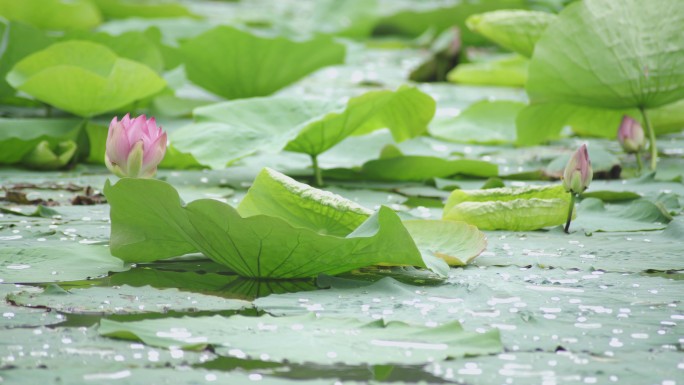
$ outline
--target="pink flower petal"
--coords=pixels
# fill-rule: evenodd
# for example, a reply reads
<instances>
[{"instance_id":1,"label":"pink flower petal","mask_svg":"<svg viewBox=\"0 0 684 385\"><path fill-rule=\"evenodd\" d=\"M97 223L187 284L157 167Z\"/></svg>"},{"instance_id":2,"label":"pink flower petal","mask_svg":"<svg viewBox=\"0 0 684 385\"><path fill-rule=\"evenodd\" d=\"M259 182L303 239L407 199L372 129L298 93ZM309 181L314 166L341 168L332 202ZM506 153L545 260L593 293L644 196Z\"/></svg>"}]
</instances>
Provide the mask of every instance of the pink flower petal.
<instances>
[{"instance_id":1,"label":"pink flower petal","mask_svg":"<svg viewBox=\"0 0 684 385\"><path fill-rule=\"evenodd\" d=\"M168 134L164 133L154 141L150 146L145 148L145 151L143 161L143 167L146 168L151 165L155 167L163 160L165 153L167 145L167 135Z\"/></svg>"},{"instance_id":2,"label":"pink flower petal","mask_svg":"<svg viewBox=\"0 0 684 385\"><path fill-rule=\"evenodd\" d=\"M121 122L120 122L110 127L109 136L106 143L106 153L111 163L119 165L125 165L127 162L129 152L131 147L124 128Z\"/></svg>"},{"instance_id":3,"label":"pink flower petal","mask_svg":"<svg viewBox=\"0 0 684 385\"><path fill-rule=\"evenodd\" d=\"M126 129L128 139L130 143L134 143L142 139L144 135L143 134L145 127L146 123L144 114L132 120L130 125Z\"/></svg>"},{"instance_id":4,"label":"pink flower petal","mask_svg":"<svg viewBox=\"0 0 684 385\"><path fill-rule=\"evenodd\" d=\"M130 118L130 114L127 113L122 119L121 122L122 123L124 127L126 127L130 126L131 119Z\"/></svg>"}]
</instances>

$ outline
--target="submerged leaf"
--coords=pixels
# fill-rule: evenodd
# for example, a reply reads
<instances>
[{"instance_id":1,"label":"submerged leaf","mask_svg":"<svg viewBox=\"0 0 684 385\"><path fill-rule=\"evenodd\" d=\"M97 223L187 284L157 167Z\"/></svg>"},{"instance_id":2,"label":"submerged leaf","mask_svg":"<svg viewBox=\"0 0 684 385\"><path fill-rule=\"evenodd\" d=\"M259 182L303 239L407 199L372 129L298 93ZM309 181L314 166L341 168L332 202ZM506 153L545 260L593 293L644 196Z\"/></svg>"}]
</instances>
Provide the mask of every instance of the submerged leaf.
<instances>
[{"instance_id":1,"label":"submerged leaf","mask_svg":"<svg viewBox=\"0 0 684 385\"><path fill-rule=\"evenodd\" d=\"M327 364L343 363L352 365L369 364L420 364L452 358L496 353L502 349L498 330L481 333L465 331L456 320L437 327L429 327L407 324L403 322L361 321L351 318L318 318L312 313L300 316L276 317L265 315L256 318L238 315L227 318L219 316L176 319L170 318L132 322L119 322L103 319L98 330L101 335L117 338L140 340L149 345L160 347L179 346L186 349L195 349L210 345L221 355L258 359L266 354L266 361Z\"/></svg>"},{"instance_id":2,"label":"submerged leaf","mask_svg":"<svg viewBox=\"0 0 684 385\"><path fill-rule=\"evenodd\" d=\"M625 205L604 205L602 201L596 198L587 198L582 201L578 209L578 219L574 221L574 225L583 229L587 232L599 231L610 232L633 231L663 230L672 219L665 208L662 205L643 199L634 200Z\"/></svg>"},{"instance_id":3,"label":"submerged leaf","mask_svg":"<svg viewBox=\"0 0 684 385\"><path fill-rule=\"evenodd\" d=\"M184 293L175 288L165 289L156 289L150 286L136 287L125 285L109 287L75 288L65 291L58 286L53 285L43 289L32 288L11 294L8 299L20 306L47 308L56 311L69 314L133 314L148 313L185 312L235 310L241 310L252 306L249 302L232 299L226 299L198 293Z\"/></svg>"}]
</instances>

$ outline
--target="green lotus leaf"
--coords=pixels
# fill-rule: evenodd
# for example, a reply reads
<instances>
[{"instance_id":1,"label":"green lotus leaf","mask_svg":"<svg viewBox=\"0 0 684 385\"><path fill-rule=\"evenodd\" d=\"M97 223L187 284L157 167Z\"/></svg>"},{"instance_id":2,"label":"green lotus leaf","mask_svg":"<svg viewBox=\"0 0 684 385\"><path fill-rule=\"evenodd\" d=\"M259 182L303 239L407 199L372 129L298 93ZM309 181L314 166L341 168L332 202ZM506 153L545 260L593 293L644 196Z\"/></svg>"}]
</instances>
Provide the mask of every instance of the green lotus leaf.
<instances>
[{"instance_id":1,"label":"green lotus leaf","mask_svg":"<svg viewBox=\"0 0 684 385\"><path fill-rule=\"evenodd\" d=\"M559 102L588 106L620 109L629 108L656 108L684 98L684 37L680 27L684 22L684 2L677 0L662 0L646 6L639 0L588 0L571 4L561 12L556 22L549 26L537 44L530 64L527 91L533 103Z\"/></svg>"},{"instance_id":2,"label":"green lotus leaf","mask_svg":"<svg viewBox=\"0 0 684 385\"><path fill-rule=\"evenodd\" d=\"M240 203L237 209L241 216L267 215L281 218L294 226L310 228L320 233L341 236L346 236L357 228L372 215L372 211L338 195L297 182L282 174L270 169L264 169L256 178L249 192Z\"/></svg>"},{"instance_id":3,"label":"green lotus leaf","mask_svg":"<svg viewBox=\"0 0 684 385\"><path fill-rule=\"evenodd\" d=\"M204 33L183 44L181 49L184 56L185 67L189 80L213 93L229 99L235 99L269 95L322 67L343 63L345 55L345 47L330 37L322 36L303 41L296 41L283 37L263 37L228 26L219 26Z\"/></svg>"},{"instance_id":4,"label":"green lotus leaf","mask_svg":"<svg viewBox=\"0 0 684 385\"><path fill-rule=\"evenodd\" d=\"M47 36L45 32L34 27L20 22L11 22L0 20L0 37L4 43L0 47L0 98L8 97L15 94L16 90L9 85L5 78L7 74L15 64L28 55L45 48L52 43L52 39Z\"/></svg>"},{"instance_id":5,"label":"green lotus leaf","mask_svg":"<svg viewBox=\"0 0 684 385\"><path fill-rule=\"evenodd\" d=\"M81 130L82 122L77 119L0 119L0 164L17 164L29 157L34 159L28 162L39 167L48 163L55 165L56 159L49 155L41 160L35 157L39 154L47 155L46 149L59 147L59 143L73 143L78 140ZM70 160L73 155L69 156L65 153L70 151L70 145L57 151L62 161L57 161L63 166ZM56 155L51 151L52 155Z\"/></svg>"},{"instance_id":6,"label":"green lotus leaf","mask_svg":"<svg viewBox=\"0 0 684 385\"><path fill-rule=\"evenodd\" d=\"M383 128L389 128L395 140L400 141L423 134L435 111L435 102L431 97L415 88L403 86L395 91L371 91L350 99L345 105L320 99L279 96L225 102L198 108L194 112L197 123L182 128L172 133L170 140L179 151L191 154L201 163L214 168L222 168L227 164L257 151L274 152L283 149L283 142L286 150L317 156L351 135L359 135ZM224 144L231 143L231 147Z\"/></svg>"},{"instance_id":7,"label":"green lotus leaf","mask_svg":"<svg viewBox=\"0 0 684 385\"><path fill-rule=\"evenodd\" d=\"M470 16L465 22L469 29L482 35L504 48L518 53L526 57L532 57L535 45L547 27L556 20L557 16L550 13L536 11L516 10L499 10Z\"/></svg>"},{"instance_id":8,"label":"green lotus leaf","mask_svg":"<svg viewBox=\"0 0 684 385\"><path fill-rule=\"evenodd\" d=\"M62 39L65 41L72 40L80 40L91 41L106 46L116 53L119 57L129 59L146 65L159 74L164 68L164 60L159 48L152 39L142 32L136 31L131 31L123 33L119 35L112 35L105 33L95 33L80 31L75 31L65 34Z\"/></svg>"},{"instance_id":9,"label":"green lotus leaf","mask_svg":"<svg viewBox=\"0 0 684 385\"><path fill-rule=\"evenodd\" d=\"M580 228L587 232L601 231L604 232L618 232L660 230L666 228L668 223L673 219L662 205L645 199L640 199L634 200L626 204L616 205L606 205L600 200L596 198L587 198L582 201L578 208L578 216L577 220L573 222L573 227Z\"/></svg>"},{"instance_id":10,"label":"green lotus leaf","mask_svg":"<svg viewBox=\"0 0 684 385\"><path fill-rule=\"evenodd\" d=\"M132 102L157 93L165 86L165 81L147 66L127 59L120 58L108 48L99 44L83 41L68 41L55 44L43 50L26 57L14 66L7 76L7 81L15 88L31 95L37 99L69 112L85 117L89 117L122 107Z\"/></svg>"},{"instance_id":11,"label":"green lotus leaf","mask_svg":"<svg viewBox=\"0 0 684 385\"><path fill-rule=\"evenodd\" d=\"M106 18L111 19L127 18L131 17L148 18L168 18L194 16L184 5L172 2L164 2L145 0L92 0Z\"/></svg>"},{"instance_id":12,"label":"green lotus leaf","mask_svg":"<svg viewBox=\"0 0 684 385\"><path fill-rule=\"evenodd\" d=\"M40 169L57 169L62 167L69 163L76 153L78 146L74 141L70 140L58 142L55 146L51 145L47 139L39 143L35 148L22 159L22 164L31 168Z\"/></svg>"},{"instance_id":13,"label":"green lotus leaf","mask_svg":"<svg viewBox=\"0 0 684 385\"><path fill-rule=\"evenodd\" d=\"M483 190L454 190L446 202L442 218L449 220L463 221L474 225L483 230L507 230L520 231L535 230L564 223L567 218L570 196L564 189L562 185L552 185L548 186L531 186L520 188L498 188Z\"/></svg>"},{"instance_id":14,"label":"green lotus leaf","mask_svg":"<svg viewBox=\"0 0 684 385\"><path fill-rule=\"evenodd\" d=\"M359 176L370 179L381 180L414 181L423 181L434 178L444 178L455 175L463 175L479 177L490 177L498 175L498 165L489 162L475 159L445 159L441 157L433 156L407 155L401 155L369 161L363 164Z\"/></svg>"},{"instance_id":15,"label":"green lotus leaf","mask_svg":"<svg viewBox=\"0 0 684 385\"><path fill-rule=\"evenodd\" d=\"M484 1L473 1L448 3L436 2L407 2L399 1L386 3L381 11L384 15L377 23L374 34L398 34L416 37L430 30L438 33L448 28L456 26L460 29L464 43L469 45L482 44L488 42L482 36L469 30L466 26L466 21L469 16L499 9L519 9L527 7L527 2L520 0L488 0Z\"/></svg>"},{"instance_id":16,"label":"green lotus leaf","mask_svg":"<svg viewBox=\"0 0 684 385\"><path fill-rule=\"evenodd\" d=\"M451 266L462 266L468 264L483 251L485 250L487 244L486 237L478 228L465 222L461 222L448 220L406 220L403 223L420 249L430 253L437 257L442 259Z\"/></svg>"},{"instance_id":17,"label":"green lotus leaf","mask_svg":"<svg viewBox=\"0 0 684 385\"><path fill-rule=\"evenodd\" d=\"M395 364L421 364L453 358L495 353L503 349L497 329L484 333L464 330L457 320L435 327L412 325L403 322L365 321L349 318L316 317L314 313L285 317L275 317L268 315L257 317L242 316L220 317L169 318L131 322L119 322L103 319L97 331L104 336L142 341L146 344L164 348L174 346L186 349L200 349L209 345L214 346L218 354L229 356L236 355L269 361L302 363L364 365Z\"/></svg>"},{"instance_id":18,"label":"green lotus leaf","mask_svg":"<svg viewBox=\"0 0 684 385\"><path fill-rule=\"evenodd\" d=\"M491 59L474 61L470 63L464 63L457 66L447 74L447 80L454 83L476 85L487 85L517 87L522 87L526 84L529 60L517 54L512 54L498 56Z\"/></svg>"},{"instance_id":19,"label":"green lotus leaf","mask_svg":"<svg viewBox=\"0 0 684 385\"><path fill-rule=\"evenodd\" d=\"M519 112L525 107L525 103L510 101L489 101L485 100L471 105L454 118L444 118L434 122L430 128L430 134L435 137L453 142L490 143L510 143L516 141L516 118Z\"/></svg>"},{"instance_id":20,"label":"green lotus leaf","mask_svg":"<svg viewBox=\"0 0 684 385\"><path fill-rule=\"evenodd\" d=\"M591 136L615 139L623 116L628 115L641 122L643 127L643 117L637 109L615 109L599 108L561 103L543 103L528 106L522 109L516 119L517 145L530 145L539 144L559 137L563 127L570 126L575 133L584 136ZM684 98L683 100L647 111L653 128L658 135L680 131L684 126Z\"/></svg>"},{"instance_id":21,"label":"green lotus leaf","mask_svg":"<svg viewBox=\"0 0 684 385\"><path fill-rule=\"evenodd\" d=\"M111 272L124 271L130 269L121 260L110 255L109 249L102 245L86 245L71 241L61 241L57 239L50 239L37 243L35 238L24 237L10 242L6 241L0 244L0 275L5 283L37 283L67 281L105 276ZM36 216L43 216L41 208L37 211ZM50 215L49 211L44 213Z\"/></svg>"},{"instance_id":22,"label":"green lotus leaf","mask_svg":"<svg viewBox=\"0 0 684 385\"><path fill-rule=\"evenodd\" d=\"M102 22L102 17L97 7L91 1L85 0L23 0L19 1L11 0L0 0L0 16L4 17L10 20L19 21L47 30L72 30L77 29L86 30L91 29L98 25Z\"/></svg>"},{"instance_id":23,"label":"green lotus leaf","mask_svg":"<svg viewBox=\"0 0 684 385\"><path fill-rule=\"evenodd\" d=\"M196 200L183 207L177 192L168 184L160 181L124 178L114 185L107 183L104 192L111 206L112 231L110 243L111 254L129 262L151 261L199 251L218 263L223 264L245 277L288 279L312 277L322 273L337 274L357 268L382 263L396 265L428 266L443 271L444 262L424 259L399 218L391 209L384 207L369 217L352 231L342 235L330 235L325 233L341 233L334 228L330 230L320 228L320 217L345 217L347 208L356 205L313 189L302 194L301 186L287 187L297 197L283 200L286 210L292 211L288 221L279 217L260 214L244 217L233 206L211 199ZM245 210L253 214L264 200L262 194L246 206ZM256 194L260 188L270 188L274 183L258 183L247 195ZM275 172L264 170L263 178L271 177ZM275 183L283 183L284 176L280 175ZM294 184L294 181L286 180L284 184ZM333 211L341 209L343 213L339 215Z\"/></svg>"},{"instance_id":24,"label":"green lotus leaf","mask_svg":"<svg viewBox=\"0 0 684 385\"><path fill-rule=\"evenodd\" d=\"M28 288L11 294L7 298L17 305L30 307L45 308L69 314L101 315L118 314L163 313L171 311L189 313L201 311L241 310L252 306L249 302L233 299L227 299L199 293L184 293L176 288L158 289L150 286L134 287L126 285L120 285L113 288L106 287L76 288L65 290L55 284L42 289L36 288Z\"/></svg>"}]
</instances>

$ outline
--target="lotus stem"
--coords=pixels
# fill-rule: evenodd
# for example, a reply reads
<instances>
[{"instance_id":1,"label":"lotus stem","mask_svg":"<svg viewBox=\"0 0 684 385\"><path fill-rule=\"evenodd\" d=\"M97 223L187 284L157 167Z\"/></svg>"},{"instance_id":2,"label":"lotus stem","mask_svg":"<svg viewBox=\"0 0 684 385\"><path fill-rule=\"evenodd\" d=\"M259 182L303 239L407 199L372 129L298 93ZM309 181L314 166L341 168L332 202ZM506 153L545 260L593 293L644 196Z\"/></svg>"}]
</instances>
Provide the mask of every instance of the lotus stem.
<instances>
[{"instance_id":1,"label":"lotus stem","mask_svg":"<svg viewBox=\"0 0 684 385\"><path fill-rule=\"evenodd\" d=\"M568 214L566 224L564 230L564 232L569 234L569 229L572 218L575 203L576 199L576 195L575 194L571 192L570 195L571 197L568 210Z\"/></svg>"},{"instance_id":2,"label":"lotus stem","mask_svg":"<svg viewBox=\"0 0 684 385\"><path fill-rule=\"evenodd\" d=\"M319 187L323 186L323 182L322 173L318 163L317 155L311 155L313 171L314 173L314 186Z\"/></svg>"},{"instance_id":3,"label":"lotus stem","mask_svg":"<svg viewBox=\"0 0 684 385\"><path fill-rule=\"evenodd\" d=\"M638 152L634 155L636 156L637 166L637 170L640 175L643 169L643 164L641 154L642 153Z\"/></svg>"},{"instance_id":4,"label":"lotus stem","mask_svg":"<svg viewBox=\"0 0 684 385\"><path fill-rule=\"evenodd\" d=\"M644 107L640 107L640 111L642 115L648 133L650 145L651 161L650 167L652 171L656 171L657 166L658 154L656 142L656 138L654 130L651 124L646 111Z\"/></svg>"}]
</instances>

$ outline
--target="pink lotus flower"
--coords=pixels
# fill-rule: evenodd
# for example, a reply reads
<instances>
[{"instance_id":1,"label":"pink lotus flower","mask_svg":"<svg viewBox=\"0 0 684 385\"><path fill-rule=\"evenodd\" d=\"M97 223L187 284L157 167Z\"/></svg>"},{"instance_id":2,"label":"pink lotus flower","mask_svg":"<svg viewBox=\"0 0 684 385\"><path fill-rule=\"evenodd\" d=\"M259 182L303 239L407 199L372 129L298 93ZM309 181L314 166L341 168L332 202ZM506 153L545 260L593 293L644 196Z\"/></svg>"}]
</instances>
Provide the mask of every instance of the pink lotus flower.
<instances>
[{"instance_id":1,"label":"pink lotus flower","mask_svg":"<svg viewBox=\"0 0 684 385\"><path fill-rule=\"evenodd\" d=\"M646 145L645 135L642 127L639 122L627 115L624 115L618 130L618 140L623 149L627 153L637 153L643 150Z\"/></svg>"},{"instance_id":2,"label":"pink lotus flower","mask_svg":"<svg viewBox=\"0 0 684 385\"><path fill-rule=\"evenodd\" d=\"M574 194L578 194L586 190L593 178L593 172L586 145L584 143L573 155L568 162L564 171L563 178L563 183L565 190Z\"/></svg>"},{"instance_id":3,"label":"pink lotus flower","mask_svg":"<svg viewBox=\"0 0 684 385\"><path fill-rule=\"evenodd\" d=\"M156 173L158 164L162 161L165 154L167 143L167 136L161 127L157 127L154 117L147 120L145 114L131 120L128 114L119 122L115 116L110 124L106 146L105 163L109 170L120 177L129 177L150 178Z\"/></svg>"}]
</instances>

